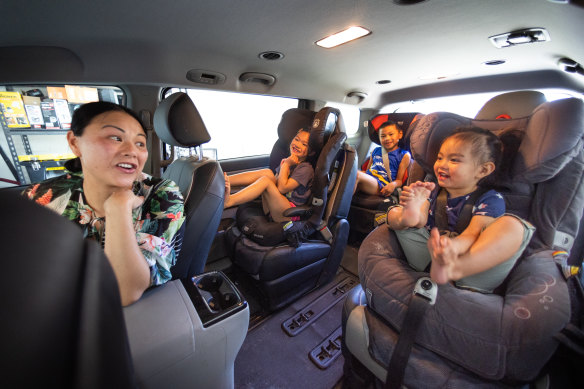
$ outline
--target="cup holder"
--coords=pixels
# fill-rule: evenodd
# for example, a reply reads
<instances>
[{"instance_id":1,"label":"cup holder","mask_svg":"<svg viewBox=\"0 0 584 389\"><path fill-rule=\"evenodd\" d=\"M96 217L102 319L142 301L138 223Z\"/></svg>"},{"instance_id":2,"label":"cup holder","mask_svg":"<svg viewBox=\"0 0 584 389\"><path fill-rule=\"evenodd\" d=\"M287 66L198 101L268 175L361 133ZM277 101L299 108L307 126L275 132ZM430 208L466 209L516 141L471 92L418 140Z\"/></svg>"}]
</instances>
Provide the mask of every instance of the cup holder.
<instances>
[{"instance_id":1,"label":"cup holder","mask_svg":"<svg viewBox=\"0 0 584 389\"><path fill-rule=\"evenodd\" d=\"M248 305L240 293L232 282L220 271L215 271L196 276L191 279L186 279L182 281L205 327L225 318L244 308Z\"/></svg>"},{"instance_id":2,"label":"cup holder","mask_svg":"<svg viewBox=\"0 0 584 389\"><path fill-rule=\"evenodd\" d=\"M210 292L214 292L219 290L223 282L223 278L216 274L209 274L202 276L196 285L200 289Z\"/></svg>"}]
</instances>

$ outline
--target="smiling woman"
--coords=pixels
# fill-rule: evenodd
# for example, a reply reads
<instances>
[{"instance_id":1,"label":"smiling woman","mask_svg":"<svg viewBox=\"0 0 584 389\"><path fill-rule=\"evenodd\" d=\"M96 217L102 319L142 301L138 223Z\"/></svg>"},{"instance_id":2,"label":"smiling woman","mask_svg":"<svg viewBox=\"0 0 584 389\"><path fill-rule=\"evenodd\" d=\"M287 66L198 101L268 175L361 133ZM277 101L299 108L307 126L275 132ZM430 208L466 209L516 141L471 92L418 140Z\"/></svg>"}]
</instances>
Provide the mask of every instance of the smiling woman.
<instances>
[{"instance_id":1,"label":"smiling woman","mask_svg":"<svg viewBox=\"0 0 584 389\"><path fill-rule=\"evenodd\" d=\"M182 196L173 181L152 178L142 172L148 153L146 149L146 134L135 114L127 108L109 102L94 102L83 105L75 111L67 138L70 147L77 158L66 162L67 174L43 182L30 187L24 192L29 198L56 211L82 227L85 237L100 241L117 278L123 305L131 304L139 298L147 287L164 283L171 278L170 268L176 261L182 239L182 229L184 208Z\"/></svg>"}]
</instances>

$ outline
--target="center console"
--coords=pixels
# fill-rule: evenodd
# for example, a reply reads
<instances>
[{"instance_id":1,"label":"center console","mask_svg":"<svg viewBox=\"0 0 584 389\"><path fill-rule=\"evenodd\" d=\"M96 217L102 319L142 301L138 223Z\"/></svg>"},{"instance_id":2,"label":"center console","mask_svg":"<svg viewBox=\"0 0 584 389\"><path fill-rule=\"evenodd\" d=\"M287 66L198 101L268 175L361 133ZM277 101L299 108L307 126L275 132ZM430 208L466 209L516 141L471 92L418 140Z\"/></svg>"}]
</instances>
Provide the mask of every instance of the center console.
<instances>
[{"instance_id":1,"label":"center console","mask_svg":"<svg viewBox=\"0 0 584 389\"><path fill-rule=\"evenodd\" d=\"M221 272L215 271L195 276L191 279L175 280L147 291L138 302L124 308L124 312L131 352L138 384L142 388L219 388L232 388L234 361L247 332L249 321L249 311L248 304L232 282Z\"/></svg>"}]
</instances>

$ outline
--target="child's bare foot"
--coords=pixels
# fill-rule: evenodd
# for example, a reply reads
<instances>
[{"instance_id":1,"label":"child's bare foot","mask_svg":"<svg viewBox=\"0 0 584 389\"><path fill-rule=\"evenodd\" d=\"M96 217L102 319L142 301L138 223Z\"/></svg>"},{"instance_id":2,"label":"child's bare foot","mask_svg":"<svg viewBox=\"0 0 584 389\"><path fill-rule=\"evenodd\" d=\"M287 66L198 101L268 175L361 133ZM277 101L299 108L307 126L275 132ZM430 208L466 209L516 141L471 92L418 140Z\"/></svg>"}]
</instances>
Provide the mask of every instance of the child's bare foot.
<instances>
[{"instance_id":1,"label":"child's bare foot","mask_svg":"<svg viewBox=\"0 0 584 389\"><path fill-rule=\"evenodd\" d=\"M421 208L430 195L431 191L434 187L434 183L421 182L417 182L409 186L404 187L400 196L400 203L403 207L401 219L404 226L409 227L417 227L421 222Z\"/></svg>"},{"instance_id":2,"label":"child's bare foot","mask_svg":"<svg viewBox=\"0 0 584 389\"><path fill-rule=\"evenodd\" d=\"M433 228L428 241L428 247L432 260L430 276L437 284L444 284L455 279L454 268L458 255L450 238L446 236L441 236L437 228Z\"/></svg>"},{"instance_id":3,"label":"child's bare foot","mask_svg":"<svg viewBox=\"0 0 584 389\"><path fill-rule=\"evenodd\" d=\"M231 194L230 196L231 186L230 181L228 176L225 172L224 174L225 184L224 203L224 208L229 208L230 206Z\"/></svg>"}]
</instances>

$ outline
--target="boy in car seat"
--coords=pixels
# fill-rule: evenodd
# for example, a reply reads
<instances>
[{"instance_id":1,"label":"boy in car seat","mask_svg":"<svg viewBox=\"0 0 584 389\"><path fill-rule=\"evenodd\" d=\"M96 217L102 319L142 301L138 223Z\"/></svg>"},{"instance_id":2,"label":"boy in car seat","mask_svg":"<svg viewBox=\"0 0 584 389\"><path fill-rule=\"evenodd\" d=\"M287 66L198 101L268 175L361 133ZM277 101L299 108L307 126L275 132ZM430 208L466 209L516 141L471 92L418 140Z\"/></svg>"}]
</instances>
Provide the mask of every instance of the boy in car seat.
<instances>
[{"instance_id":1,"label":"boy in car seat","mask_svg":"<svg viewBox=\"0 0 584 389\"><path fill-rule=\"evenodd\" d=\"M387 215L387 225L395 231L410 266L419 271L424 271L431 264L430 277L441 285L454 280L456 285L489 294L501 284L527 245L534 231L534 227L518 217L505 213L505 203L502 195L489 187L489 181L494 178L494 172L501 159L502 151L501 141L491 132L478 128L465 128L444 139L433 168L439 185L429 182L420 182L404 187L400 199L400 205L390 208ZM467 202L472 206L470 221L461 226L460 220Z\"/></svg>"},{"instance_id":2,"label":"boy in car seat","mask_svg":"<svg viewBox=\"0 0 584 389\"><path fill-rule=\"evenodd\" d=\"M314 170L310 162L308 163L310 128L301 128L290 144L290 156L281 160L275 174L269 169L256 170L232 175L225 174L225 192L224 209L248 202L261 196L264 213L270 215L274 221L281 222L297 219L283 216L283 212L289 208L305 204L310 196ZM234 194L230 194L231 186L243 186L248 185Z\"/></svg>"},{"instance_id":3,"label":"boy in car seat","mask_svg":"<svg viewBox=\"0 0 584 389\"><path fill-rule=\"evenodd\" d=\"M375 148L371 154L367 168L365 172L361 171L357 172L357 178L355 188L355 192L358 190L367 194L389 197L397 188L401 188L404 181L404 177L411 158L407 151L400 148L399 143L403 136L403 129L398 126L398 124L390 120L382 124L379 129L379 138L381 145Z\"/></svg>"}]
</instances>

